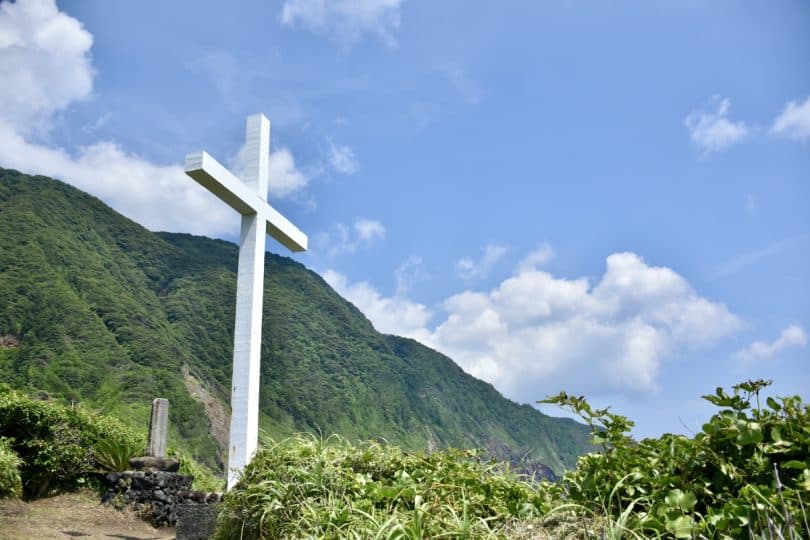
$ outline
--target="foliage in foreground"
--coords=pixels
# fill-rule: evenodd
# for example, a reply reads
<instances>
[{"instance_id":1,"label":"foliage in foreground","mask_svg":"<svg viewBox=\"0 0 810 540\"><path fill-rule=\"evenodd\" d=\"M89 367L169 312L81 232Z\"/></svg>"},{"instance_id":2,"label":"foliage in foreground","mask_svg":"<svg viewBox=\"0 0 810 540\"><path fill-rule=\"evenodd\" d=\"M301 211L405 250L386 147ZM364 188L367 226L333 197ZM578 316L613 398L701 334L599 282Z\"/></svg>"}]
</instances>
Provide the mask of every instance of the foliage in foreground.
<instances>
[{"instance_id":1,"label":"foliage in foreground","mask_svg":"<svg viewBox=\"0 0 810 540\"><path fill-rule=\"evenodd\" d=\"M217 530L217 539L296 538L474 538L497 537L497 532L515 518L532 518L543 506L543 494L528 483L479 461L474 452L453 450L431 453L407 452L387 443L367 442L354 446L336 435L324 440L311 436L301 436L278 441L268 441L245 470L241 482L226 496Z\"/></svg>"},{"instance_id":2,"label":"foliage in foreground","mask_svg":"<svg viewBox=\"0 0 810 540\"><path fill-rule=\"evenodd\" d=\"M0 498L9 497L19 497L21 494L22 486L19 468L21 464L21 460L11 448L9 439L0 437Z\"/></svg>"},{"instance_id":3,"label":"foliage in foreground","mask_svg":"<svg viewBox=\"0 0 810 540\"><path fill-rule=\"evenodd\" d=\"M602 452L582 456L576 469L566 474L558 486L547 485L546 489L579 510L609 516L615 534L629 531L646 537L707 538L809 538L807 504L810 500L810 407L797 396L767 399L765 408L760 404L759 392L771 382L759 380L736 385L731 396L721 388L704 398L721 408L693 438L669 434L635 443L627 434L633 423L623 416L591 408L584 399L562 394L544 401L566 407L581 415L594 429L595 443L602 445Z\"/></svg>"},{"instance_id":4,"label":"foliage in foreground","mask_svg":"<svg viewBox=\"0 0 810 540\"><path fill-rule=\"evenodd\" d=\"M270 538L563 538L757 538L780 539L807 538L810 533L806 505L810 498L810 408L797 396L767 399L763 408L758 396L766 381L750 381L736 386L731 396L720 388L706 399L721 408L694 438L670 434L637 442L627 435L633 423L624 417L590 407L584 399L561 394L547 400L578 412L593 429L594 441L602 450L581 457L577 467L556 484L519 478L493 463L482 463L474 452L446 451L429 454L406 452L388 444L369 442L354 446L339 438L298 437L275 442L269 440L246 469L240 483L225 498L216 536L219 540Z\"/></svg>"},{"instance_id":5,"label":"foliage in foreground","mask_svg":"<svg viewBox=\"0 0 810 540\"><path fill-rule=\"evenodd\" d=\"M99 463L98 458L113 460L103 450L117 447L145 449L145 439L123 425L116 419L91 413L78 408L72 409L56 403L34 400L22 393L0 386L0 437L8 437L10 448L23 460L20 469L23 491L25 496L41 496L51 492L75 488L86 483L91 474L98 471L105 463Z\"/></svg>"},{"instance_id":6,"label":"foliage in foreground","mask_svg":"<svg viewBox=\"0 0 810 540\"><path fill-rule=\"evenodd\" d=\"M54 402L36 400L0 384L0 497L20 494L20 489L10 490L6 486L16 485L22 488L22 494L28 497L36 497L72 489L85 485L100 472L128 470L130 457L143 455L146 447L145 434L134 431L115 418L89 412L80 407L70 408ZM186 453L169 448L169 454L180 459L180 473L193 476L195 489L207 491L223 491L224 481Z\"/></svg>"}]
</instances>

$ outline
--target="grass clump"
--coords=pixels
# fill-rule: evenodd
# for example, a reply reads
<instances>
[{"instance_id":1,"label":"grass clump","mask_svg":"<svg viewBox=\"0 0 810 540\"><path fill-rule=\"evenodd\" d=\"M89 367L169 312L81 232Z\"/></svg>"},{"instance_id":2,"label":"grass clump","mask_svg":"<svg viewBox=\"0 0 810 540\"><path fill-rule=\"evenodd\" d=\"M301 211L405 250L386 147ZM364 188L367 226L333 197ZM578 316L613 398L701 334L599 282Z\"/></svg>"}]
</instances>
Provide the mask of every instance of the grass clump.
<instances>
[{"instance_id":1,"label":"grass clump","mask_svg":"<svg viewBox=\"0 0 810 540\"><path fill-rule=\"evenodd\" d=\"M481 462L475 452L452 450L433 453L407 452L383 442L366 442L354 445L335 435L326 439L304 435L277 441L268 440L245 470L242 479L225 498L216 534L216 539L298 538L497 538L502 528L517 518L526 519L538 516L545 502L543 495L527 482L507 473L497 472L495 464Z\"/></svg>"},{"instance_id":2,"label":"grass clump","mask_svg":"<svg viewBox=\"0 0 810 540\"><path fill-rule=\"evenodd\" d=\"M21 460L11 448L9 439L0 437L0 498L17 498L21 496L22 490L22 485L20 471Z\"/></svg>"}]
</instances>

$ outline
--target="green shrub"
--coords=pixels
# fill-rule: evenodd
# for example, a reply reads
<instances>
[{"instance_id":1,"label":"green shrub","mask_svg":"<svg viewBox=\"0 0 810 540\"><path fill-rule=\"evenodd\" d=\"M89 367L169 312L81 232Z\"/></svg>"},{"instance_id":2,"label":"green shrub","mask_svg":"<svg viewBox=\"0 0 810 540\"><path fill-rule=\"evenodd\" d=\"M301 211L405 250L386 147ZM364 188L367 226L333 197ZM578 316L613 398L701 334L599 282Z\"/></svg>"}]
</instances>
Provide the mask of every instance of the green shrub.
<instances>
[{"instance_id":1,"label":"green shrub","mask_svg":"<svg viewBox=\"0 0 810 540\"><path fill-rule=\"evenodd\" d=\"M508 474L498 473L493 463L481 463L473 452L452 450L427 454L405 451L385 443L369 442L353 445L335 436L322 440L309 435L274 442L268 439L245 470L242 479L225 497L216 535L217 539L296 538L425 538L432 537L477 538L498 537L498 531L515 518L536 516L544 502L543 497L528 483Z\"/></svg>"},{"instance_id":2,"label":"green shrub","mask_svg":"<svg viewBox=\"0 0 810 540\"><path fill-rule=\"evenodd\" d=\"M225 489L225 479L220 475L215 475L212 471L184 453L173 452L174 456L180 461L179 473L192 476L194 477L193 490L212 492L223 492Z\"/></svg>"},{"instance_id":3,"label":"green shrub","mask_svg":"<svg viewBox=\"0 0 810 540\"><path fill-rule=\"evenodd\" d=\"M11 448L9 439L0 437L0 498L11 497L18 498L21 494L22 490L22 486L19 468L21 464L21 460Z\"/></svg>"},{"instance_id":4,"label":"green shrub","mask_svg":"<svg viewBox=\"0 0 810 540\"><path fill-rule=\"evenodd\" d=\"M549 492L558 499L587 512L610 516L616 535L628 530L645 536L729 538L759 537L770 538L807 538L810 534L807 523L806 503L810 501L810 406L803 404L799 396L767 399L765 409L760 406L759 392L771 382L759 380L736 385L731 396L721 388L704 398L721 408L693 438L669 434L635 443L627 434L633 423L623 416L612 414L607 409L593 410L583 398L561 394L544 401L566 407L582 416L593 429L594 442L602 446L602 451L581 457L575 470L566 473L560 485L546 485Z\"/></svg>"},{"instance_id":5,"label":"green shrub","mask_svg":"<svg viewBox=\"0 0 810 540\"><path fill-rule=\"evenodd\" d=\"M69 408L56 403L34 400L21 393L0 387L0 436L9 438L11 447L23 461L20 470L24 496L40 496L60 490L73 488L86 483L88 476L98 469L95 450L103 440L112 445L127 446L140 449L145 448L145 438L138 435L114 419L90 413L78 408Z\"/></svg>"}]
</instances>

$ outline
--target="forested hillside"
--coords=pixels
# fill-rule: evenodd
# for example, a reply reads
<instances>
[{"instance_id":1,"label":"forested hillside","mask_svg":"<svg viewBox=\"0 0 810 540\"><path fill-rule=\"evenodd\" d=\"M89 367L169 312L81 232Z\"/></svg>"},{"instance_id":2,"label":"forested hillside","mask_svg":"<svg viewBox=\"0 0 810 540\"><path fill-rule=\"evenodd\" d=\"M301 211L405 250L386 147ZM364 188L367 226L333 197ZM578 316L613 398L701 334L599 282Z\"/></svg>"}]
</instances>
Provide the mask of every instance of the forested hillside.
<instances>
[{"instance_id":1,"label":"forested hillside","mask_svg":"<svg viewBox=\"0 0 810 540\"><path fill-rule=\"evenodd\" d=\"M101 201L56 180L0 168L0 380L35 395L73 402L114 414L130 424L145 426L152 397L170 398L173 442L212 466L223 461L222 447L227 427L237 255L238 247L228 242L179 234L153 233L113 211ZM384 438L407 448L424 448L430 439L438 446L483 447L499 457L526 456L543 462L559 473L588 448L588 430L571 420L551 418L528 406L507 401L490 385L468 375L446 357L411 340L379 334L354 306L340 297L319 276L291 259L268 253L266 260L261 396L261 425L270 435L281 436L300 431L338 433L350 439Z\"/></svg>"}]
</instances>

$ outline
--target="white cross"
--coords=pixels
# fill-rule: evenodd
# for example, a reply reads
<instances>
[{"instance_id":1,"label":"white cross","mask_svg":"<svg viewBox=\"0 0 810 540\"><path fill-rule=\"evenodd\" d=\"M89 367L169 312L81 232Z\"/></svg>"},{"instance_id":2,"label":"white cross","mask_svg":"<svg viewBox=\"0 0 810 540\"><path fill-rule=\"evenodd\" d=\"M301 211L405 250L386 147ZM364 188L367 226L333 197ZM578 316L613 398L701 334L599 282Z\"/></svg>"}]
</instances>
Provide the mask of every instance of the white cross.
<instances>
[{"instance_id":1,"label":"white cross","mask_svg":"<svg viewBox=\"0 0 810 540\"><path fill-rule=\"evenodd\" d=\"M186 155L185 173L241 214L241 225L234 338L230 433L227 478L227 490L231 489L236 482L240 473L252 458L257 448L260 362L265 240L265 232L294 252L307 250L307 236L266 202L268 183L270 122L262 113L247 117L244 183L204 151Z\"/></svg>"}]
</instances>

